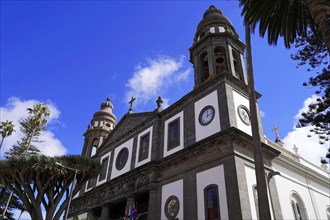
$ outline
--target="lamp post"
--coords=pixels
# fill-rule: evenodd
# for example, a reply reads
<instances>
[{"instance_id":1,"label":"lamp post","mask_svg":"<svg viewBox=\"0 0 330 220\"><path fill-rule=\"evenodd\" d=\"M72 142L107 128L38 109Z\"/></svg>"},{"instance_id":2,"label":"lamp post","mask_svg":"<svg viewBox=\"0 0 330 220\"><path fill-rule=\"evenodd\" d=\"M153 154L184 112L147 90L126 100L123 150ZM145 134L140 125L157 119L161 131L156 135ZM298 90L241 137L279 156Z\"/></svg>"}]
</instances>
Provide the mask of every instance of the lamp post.
<instances>
[{"instance_id":1,"label":"lamp post","mask_svg":"<svg viewBox=\"0 0 330 220\"><path fill-rule=\"evenodd\" d=\"M69 170L74 172L75 174L74 173L74 178L72 186L70 192L68 205L66 210L64 220L67 220L68 215L70 206L71 204L72 197L73 195L73 191L75 187L76 184L77 174L81 173L80 172L80 170L65 166L58 162L56 162L55 165L57 165L61 167Z\"/></svg>"},{"instance_id":2,"label":"lamp post","mask_svg":"<svg viewBox=\"0 0 330 220\"><path fill-rule=\"evenodd\" d=\"M8 202L7 202L4 210L3 211L2 215L0 216L0 220L1 220L5 219L5 215L9 206L9 204L13 194L13 191L11 191L9 197L8 198Z\"/></svg>"},{"instance_id":3,"label":"lamp post","mask_svg":"<svg viewBox=\"0 0 330 220\"><path fill-rule=\"evenodd\" d=\"M270 187L269 183L270 185L270 180L271 180L273 176L277 175L281 175L280 172L271 170L268 174L267 177L267 184L270 198L271 206L273 214L274 220L276 220L275 211L273 205L272 193L271 192Z\"/></svg>"}]
</instances>

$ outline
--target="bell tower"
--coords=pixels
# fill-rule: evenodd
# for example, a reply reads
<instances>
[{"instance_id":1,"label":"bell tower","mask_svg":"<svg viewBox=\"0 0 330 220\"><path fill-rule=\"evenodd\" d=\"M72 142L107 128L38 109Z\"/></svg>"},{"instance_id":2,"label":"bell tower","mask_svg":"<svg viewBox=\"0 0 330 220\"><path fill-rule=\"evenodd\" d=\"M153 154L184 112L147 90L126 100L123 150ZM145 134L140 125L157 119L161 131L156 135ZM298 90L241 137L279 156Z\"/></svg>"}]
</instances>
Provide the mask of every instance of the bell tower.
<instances>
[{"instance_id":1,"label":"bell tower","mask_svg":"<svg viewBox=\"0 0 330 220\"><path fill-rule=\"evenodd\" d=\"M235 29L227 17L225 17L219 9L212 5L205 12L201 21L198 25L194 38L193 46L190 49L190 61L194 66L194 87L196 88L202 84L218 75L231 75L247 84L247 79L244 67L244 63L243 56L245 45L240 41Z\"/></svg>"},{"instance_id":2,"label":"bell tower","mask_svg":"<svg viewBox=\"0 0 330 220\"><path fill-rule=\"evenodd\" d=\"M95 113L90 123L87 128L86 132L83 134L85 138L84 142L83 153L82 155L89 157L94 156L106 137L107 137L114 128L116 125L116 117L113 113L113 106L111 102L110 103L110 98L108 97L105 102L101 103L100 110Z\"/></svg>"},{"instance_id":3,"label":"bell tower","mask_svg":"<svg viewBox=\"0 0 330 220\"><path fill-rule=\"evenodd\" d=\"M190 51L190 61L194 67L194 88L196 96L202 97L195 104L195 124L196 140L201 140L217 132L233 127L237 128L249 135L252 135L251 124L251 116L249 106L248 85L243 56L245 48L245 44L241 41L234 27L228 18L223 15L219 9L212 5L205 11L202 19L198 24ZM214 116L214 120L208 123L201 123L205 113L205 121L210 114ZM260 114L258 114L258 118L261 137L263 140L263 133L261 123ZM258 98L262 96L256 92L256 97Z\"/></svg>"}]
</instances>

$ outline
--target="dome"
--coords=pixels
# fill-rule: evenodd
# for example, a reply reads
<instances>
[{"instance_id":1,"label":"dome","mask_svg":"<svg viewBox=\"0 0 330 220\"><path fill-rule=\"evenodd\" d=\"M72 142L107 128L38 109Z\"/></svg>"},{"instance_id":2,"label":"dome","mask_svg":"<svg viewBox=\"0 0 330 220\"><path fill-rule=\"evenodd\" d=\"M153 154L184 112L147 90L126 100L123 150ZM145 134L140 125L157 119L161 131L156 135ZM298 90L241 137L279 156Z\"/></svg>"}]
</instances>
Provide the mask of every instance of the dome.
<instances>
[{"instance_id":1,"label":"dome","mask_svg":"<svg viewBox=\"0 0 330 220\"><path fill-rule=\"evenodd\" d=\"M97 121L101 120L108 121L115 123L116 123L116 117L113 113L113 105L110 101L110 98L108 97L105 102L102 103L100 107L100 111L96 112L93 117L93 121Z\"/></svg>"},{"instance_id":2,"label":"dome","mask_svg":"<svg viewBox=\"0 0 330 220\"><path fill-rule=\"evenodd\" d=\"M206 11L203 16L203 18L198 25L196 32L194 41L197 41L207 33L219 33L228 32L238 37L238 36L232 24L229 19L222 14L221 10L212 5L206 10Z\"/></svg>"}]
</instances>

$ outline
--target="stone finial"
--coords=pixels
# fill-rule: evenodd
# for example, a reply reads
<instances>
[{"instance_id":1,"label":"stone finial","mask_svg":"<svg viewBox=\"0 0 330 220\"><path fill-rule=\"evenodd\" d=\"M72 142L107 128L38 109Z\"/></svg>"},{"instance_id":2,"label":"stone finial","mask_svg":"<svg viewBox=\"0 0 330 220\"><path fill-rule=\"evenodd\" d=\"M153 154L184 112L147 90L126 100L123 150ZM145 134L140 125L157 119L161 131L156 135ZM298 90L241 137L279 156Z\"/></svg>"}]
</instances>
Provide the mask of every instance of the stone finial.
<instances>
[{"instance_id":1,"label":"stone finial","mask_svg":"<svg viewBox=\"0 0 330 220\"><path fill-rule=\"evenodd\" d=\"M326 171L327 171L328 168L328 164L324 163L321 163L321 168Z\"/></svg>"},{"instance_id":2,"label":"stone finial","mask_svg":"<svg viewBox=\"0 0 330 220\"><path fill-rule=\"evenodd\" d=\"M213 13L217 13L221 15L222 15L222 14L221 10L213 5L210 5L209 7L205 12L203 16L203 18L204 18L210 14Z\"/></svg>"},{"instance_id":3,"label":"stone finial","mask_svg":"<svg viewBox=\"0 0 330 220\"><path fill-rule=\"evenodd\" d=\"M105 108L110 107L112 110L113 108L113 106L111 102L110 101L110 97L107 97L105 102L102 103L100 109L101 107L101 110Z\"/></svg>"},{"instance_id":4,"label":"stone finial","mask_svg":"<svg viewBox=\"0 0 330 220\"><path fill-rule=\"evenodd\" d=\"M129 111L129 113L133 113L133 102L137 99L132 96L130 101L129 102L130 106Z\"/></svg>"},{"instance_id":5,"label":"stone finial","mask_svg":"<svg viewBox=\"0 0 330 220\"><path fill-rule=\"evenodd\" d=\"M293 150L295 154L299 156L298 149L299 148L295 145L294 144Z\"/></svg>"},{"instance_id":6,"label":"stone finial","mask_svg":"<svg viewBox=\"0 0 330 220\"><path fill-rule=\"evenodd\" d=\"M156 101L157 106L156 111L161 111L162 109L161 110L161 106L163 102L163 101L160 96L159 96L157 100Z\"/></svg>"}]
</instances>

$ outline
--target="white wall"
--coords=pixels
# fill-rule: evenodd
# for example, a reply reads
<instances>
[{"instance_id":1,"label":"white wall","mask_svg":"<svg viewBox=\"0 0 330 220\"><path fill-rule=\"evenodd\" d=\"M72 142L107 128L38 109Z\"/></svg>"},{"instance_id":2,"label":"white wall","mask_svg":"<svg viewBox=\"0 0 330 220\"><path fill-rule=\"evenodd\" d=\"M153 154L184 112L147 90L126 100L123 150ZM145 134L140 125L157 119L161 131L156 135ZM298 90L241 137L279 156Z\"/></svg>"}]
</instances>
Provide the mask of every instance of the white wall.
<instances>
[{"instance_id":1,"label":"white wall","mask_svg":"<svg viewBox=\"0 0 330 220\"><path fill-rule=\"evenodd\" d=\"M328 205L330 205L330 192L329 187L322 186L314 180L310 179L306 173L302 173L300 174L285 166L277 163L273 163L274 170L279 171L281 175L274 176L281 208L282 212L283 219L294 219L294 215L292 210L291 205L290 197L293 191L299 194L305 206L307 213L308 219L326 219L326 210Z\"/></svg>"},{"instance_id":2,"label":"white wall","mask_svg":"<svg viewBox=\"0 0 330 220\"><path fill-rule=\"evenodd\" d=\"M249 166L245 166L245 172L247 185L249 198L250 207L252 218L253 219L258 219L257 216L257 210L256 208L257 204L255 203L255 199L254 195L253 188L256 184L255 168ZM270 209L271 214L271 218L273 219L272 204L270 199L269 190L268 191L268 198Z\"/></svg>"},{"instance_id":3,"label":"white wall","mask_svg":"<svg viewBox=\"0 0 330 220\"><path fill-rule=\"evenodd\" d=\"M241 119L238 113L238 106L242 105L249 109L249 100L237 92L233 90L233 94L235 110L235 114L237 123L237 128L250 135L252 135L251 126L252 125L246 125Z\"/></svg>"},{"instance_id":4,"label":"white wall","mask_svg":"<svg viewBox=\"0 0 330 220\"><path fill-rule=\"evenodd\" d=\"M250 207L252 218L253 219L257 219L257 215L256 206L254 198L253 190L253 186L256 185L255 171L253 168L246 166L245 165L245 170L247 186L248 190L249 199Z\"/></svg>"},{"instance_id":5,"label":"white wall","mask_svg":"<svg viewBox=\"0 0 330 220\"><path fill-rule=\"evenodd\" d=\"M109 167L111 155L111 152L108 152L108 153L102 156L100 162L102 166L102 161L108 157L108 161L106 167L106 172L105 179L100 181L99 182L100 175L98 175L97 179L96 186L100 185L106 182L108 177Z\"/></svg>"},{"instance_id":6,"label":"white wall","mask_svg":"<svg viewBox=\"0 0 330 220\"><path fill-rule=\"evenodd\" d=\"M223 165L219 165L221 166L214 167L210 169L200 172L196 174L197 186L197 195L198 219L201 220L205 219L204 195L204 188L211 184L214 184L218 186L220 211L221 219L228 219L228 209L227 204L226 189L224 175L224 170Z\"/></svg>"},{"instance_id":7,"label":"white wall","mask_svg":"<svg viewBox=\"0 0 330 220\"><path fill-rule=\"evenodd\" d=\"M212 135L220 131L220 118L219 111L218 98L217 91L215 91L195 102L195 124L196 138L196 142ZM200 125L199 122L199 115L202 109L207 105L211 105L214 107L215 111L215 115L212 122L209 124L205 126Z\"/></svg>"},{"instance_id":8,"label":"white wall","mask_svg":"<svg viewBox=\"0 0 330 220\"><path fill-rule=\"evenodd\" d=\"M133 139L134 138L132 138L115 149L113 163L112 168L111 179L113 179L129 171L130 169L132 157ZM116 161L118 154L125 146L127 148L129 153L127 162L125 166L120 170L117 170L116 165Z\"/></svg>"},{"instance_id":9,"label":"white wall","mask_svg":"<svg viewBox=\"0 0 330 220\"><path fill-rule=\"evenodd\" d=\"M183 201L183 179L176 181L162 186L162 194L161 213L161 219L163 220L167 219L165 215L164 208L166 201L169 197L174 195L175 196L178 198L180 204L179 209L179 211L177 217L179 220L183 220L183 212L184 214L183 206L184 208Z\"/></svg>"}]
</instances>

